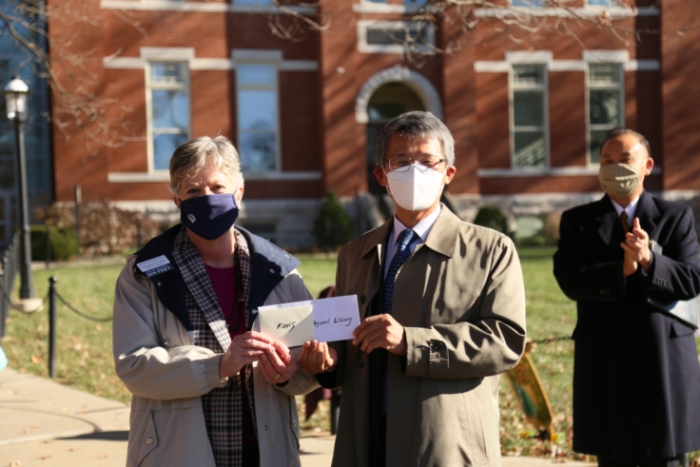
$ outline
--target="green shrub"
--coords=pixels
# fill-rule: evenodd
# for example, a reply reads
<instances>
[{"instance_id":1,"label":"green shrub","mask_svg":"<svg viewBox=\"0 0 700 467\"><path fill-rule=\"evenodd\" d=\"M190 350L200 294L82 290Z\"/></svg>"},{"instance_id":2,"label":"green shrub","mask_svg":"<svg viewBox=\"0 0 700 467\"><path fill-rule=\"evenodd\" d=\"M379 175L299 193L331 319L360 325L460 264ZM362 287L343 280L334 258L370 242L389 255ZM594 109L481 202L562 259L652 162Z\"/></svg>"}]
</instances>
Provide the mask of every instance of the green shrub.
<instances>
[{"instance_id":1,"label":"green shrub","mask_svg":"<svg viewBox=\"0 0 700 467\"><path fill-rule=\"evenodd\" d=\"M498 231L507 235L510 235L506 218L502 211L498 207L490 206L485 206L480 208L473 222L474 224L490 228Z\"/></svg>"},{"instance_id":2,"label":"green shrub","mask_svg":"<svg viewBox=\"0 0 700 467\"><path fill-rule=\"evenodd\" d=\"M353 239L355 235L353 221L345 210L334 192L330 192L322 205L314 222L313 232L316 238L317 245L323 248L328 249L341 246Z\"/></svg>"},{"instance_id":3,"label":"green shrub","mask_svg":"<svg viewBox=\"0 0 700 467\"><path fill-rule=\"evenodd\" d=\"M50 249L50 260L57 261L67 260L78 253L78 244L74 229L70 228L65 228L49 227ZM31 247L32 260L37 261L44 261L46 258L46 226L36 225L30 227Z\"/></svg>"},{"instance_id":4,"label":"green shrub","mask_svg":"<svg viewBox=\"0 0 700 467\"><path fill-rule=\"evenodd\" d=\"M556 245L556 240L553 241L547 238L544 234L540 232L528 237L522 237L516 238L516 245L524 247L532 247L551 246Z\"/></svg>"}]
</instances>

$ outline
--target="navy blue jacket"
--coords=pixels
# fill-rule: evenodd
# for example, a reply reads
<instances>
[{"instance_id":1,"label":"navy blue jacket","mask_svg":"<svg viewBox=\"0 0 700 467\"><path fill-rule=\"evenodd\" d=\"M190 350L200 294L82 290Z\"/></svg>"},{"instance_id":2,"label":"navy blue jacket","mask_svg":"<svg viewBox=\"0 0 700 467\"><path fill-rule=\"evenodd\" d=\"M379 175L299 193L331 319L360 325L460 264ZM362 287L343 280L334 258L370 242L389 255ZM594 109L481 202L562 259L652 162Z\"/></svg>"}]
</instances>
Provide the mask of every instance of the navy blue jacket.
<instances>
[{"instance_id":1,"label":"navy blue jacket","mask_svg":"<svg viewBox=\"0 0 700 467\"><path fill-rule=\"evenodd\" d=\"M573 335L575 342L574 375L574 451L622 459L668 458L700 448L700 367L692 328L650 306L646 301L649 296L664 301L689 299L700 294L700 258L692 211L687 206L654 198L645 192L640 198L636 213L642 227L663 249L661 254L654 253L650 270L646 276L639 270L628 278L624 279L622 263L625 252L619 244L625 239L621 223L609 197L572 209L562 214L558 250L554 256L554 274L563 292L571 299L577 301L578 319Z\"/></svg>"},{"instance_id":2,"label":"navy blue jacket","mask_svg":"<svg viewBox=\"0 0 700 467\"><path fill-rule=\"evenodd\" d=\"M240 227L236 226L237 230L243 234L247 241L251 257L252 274L252 281L249 302L249 308L253 315L250 323L252 324L257 313L257 308L263 304L268 296L279 283L300 264L299 260L265 239L259 237ZM174 268L150 277L155 287L159 299L180 321L188 331L193 331L186 305L184 291L181 276L177 270L177 265L172 254L175 239L183 226L179 224L149 241L137 254L135 265L162 255L166 257ZM146 276L136 265L133 272L135 276Z\"/></svg>"}]
</instances>

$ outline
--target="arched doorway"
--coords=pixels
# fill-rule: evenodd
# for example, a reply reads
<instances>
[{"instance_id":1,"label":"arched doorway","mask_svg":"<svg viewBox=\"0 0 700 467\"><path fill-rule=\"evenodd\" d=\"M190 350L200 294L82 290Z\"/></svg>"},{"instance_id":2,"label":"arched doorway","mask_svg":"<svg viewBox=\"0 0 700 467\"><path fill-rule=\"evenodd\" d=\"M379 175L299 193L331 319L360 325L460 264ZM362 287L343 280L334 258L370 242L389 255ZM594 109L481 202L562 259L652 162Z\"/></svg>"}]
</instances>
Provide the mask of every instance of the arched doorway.
<instances>
[{"instance_id":1,"label":"arched doorway","mask_svg":"<svg viewBox=\"0 0 700 467\"><path fill-rule=\"evenodd\" d=\"M393 118L405 112L416 110L426 110L423 101L411 88L400 82L389 82L376 89L369 99L367 106L366 145L368 184L369 192L375 195L384 194L384 189L379 184L373 174L373 170L375 166L375 149L378 136L385 124Z\"/></svg>"}]
</instances>

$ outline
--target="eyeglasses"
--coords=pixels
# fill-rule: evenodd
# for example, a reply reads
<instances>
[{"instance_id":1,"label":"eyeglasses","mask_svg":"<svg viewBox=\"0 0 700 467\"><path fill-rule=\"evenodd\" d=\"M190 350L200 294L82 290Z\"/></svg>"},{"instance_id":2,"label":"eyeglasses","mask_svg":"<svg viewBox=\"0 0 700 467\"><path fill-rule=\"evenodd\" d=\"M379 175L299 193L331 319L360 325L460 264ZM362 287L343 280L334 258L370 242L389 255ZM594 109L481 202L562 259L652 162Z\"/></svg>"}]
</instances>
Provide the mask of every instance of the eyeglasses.
<instances>
[{"instance_id":1,"label":"eyeglasses","mask_svg":"<svg viewBox=\"0 0 700 467\"><path fill-rule=\"evenodd\" d=\"M419 164L419 168L429 169L433 169L443 162L445 162L445 159L441 159L435 156L422 156L414 159L406 156L397 156L388 160L389 171L402 172L406 172L415 161Z\"/></svg>"}]
</instances>

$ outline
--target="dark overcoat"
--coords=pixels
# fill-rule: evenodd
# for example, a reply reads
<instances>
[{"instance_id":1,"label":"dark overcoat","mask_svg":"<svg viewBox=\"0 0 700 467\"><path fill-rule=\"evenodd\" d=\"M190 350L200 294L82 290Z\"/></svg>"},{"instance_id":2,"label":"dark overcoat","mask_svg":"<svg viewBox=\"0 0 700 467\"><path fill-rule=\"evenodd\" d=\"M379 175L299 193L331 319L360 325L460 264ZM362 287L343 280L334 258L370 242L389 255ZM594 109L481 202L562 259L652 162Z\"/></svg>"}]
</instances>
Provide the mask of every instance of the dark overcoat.
<instances>
[{"instance_id":1,"label":"dark overcoat","mask_svg":"<svg viewBox=\"0 0 700 467\"><path fill-rule=\"evenodd\" d=\"M561 220L559 248L554 257L554 273L563 292L577 303L578 319L573 335L575 342L574 378L574 451L622 459L669 458L678 454L700 449L700 367L692 328L659 311L647 303L648 296L665 301L689 299L700 294L700 259L692 211L687 206L658 199L643 192L636 210L641 226L662 249L661 253L654 253L650 269L645 276L640 269L626 280L623 275L623 250L620 244L624 239L624 232L611 200L606 196L601 200L566 211Z\"/></svg>"}]
</instances>

